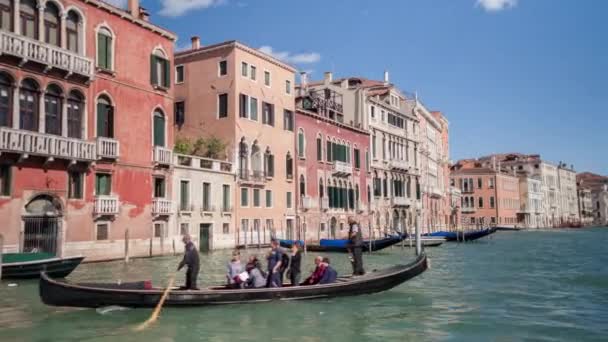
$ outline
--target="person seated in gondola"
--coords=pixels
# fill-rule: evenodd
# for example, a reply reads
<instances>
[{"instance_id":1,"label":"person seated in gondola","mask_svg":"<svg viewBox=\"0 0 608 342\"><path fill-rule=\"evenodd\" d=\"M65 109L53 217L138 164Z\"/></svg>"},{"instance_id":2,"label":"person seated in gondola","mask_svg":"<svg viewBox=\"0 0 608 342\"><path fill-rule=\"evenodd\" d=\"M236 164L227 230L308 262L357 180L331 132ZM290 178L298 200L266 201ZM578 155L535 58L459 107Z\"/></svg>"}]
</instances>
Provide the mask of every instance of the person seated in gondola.
<instances>
[{"instance_id":1,"label":"person seated in gondola","mask_svg":"<svg viewBox=\"0 0 608 342\"><path fill-rule=\"evenodd\" d=\"M329 258L325 257L324 259L323 257L323 262L326 266L325 272L324 273L322 277L319 281L319 284L330 284L336 282L337 278L337 271L330 265L330 261Z\"/></svg>"},{"instance_id":2,"label":"person seated in gondola","mask_svg":"<svg viewBox=\"0 0 608 342\"><path fill-rule=\"evenodd\" d=\"M243 268L240 259L240 254L238 250L235 250L232 254L231 260L227 266L227 272L226 276L227 278L228 286L232 288L237 288L241 287L240 279L238 276L243 272Z\"/></svg>"},{"instance_id":3,"label":"person seated in gondola","mask_svg":"<svg viewBox=\"0 0 608 342\"><path fill-rule=\"evenodd\" d=\"M316 266L315 270L313 272L310 277L309 277L300 285L314 285L318 284L323 277L327 268L327 263L326 265L323 261L323 257L319 256L317 256L314 261Z\"/></svg>"},{"instance_id":4,"label":"person seated in gondola","mask_svg":"<svg viewBox=\"0 0 608 342\"><path fill-rule=\"evenodd\" d=\"M245 287L250 288L262 288L266 286L266 276L261 269L261 264L255 255L249 256L249 261L246 266L246 271L248 274L248 278L245 284Z\"/></svg>"}]
</instances>

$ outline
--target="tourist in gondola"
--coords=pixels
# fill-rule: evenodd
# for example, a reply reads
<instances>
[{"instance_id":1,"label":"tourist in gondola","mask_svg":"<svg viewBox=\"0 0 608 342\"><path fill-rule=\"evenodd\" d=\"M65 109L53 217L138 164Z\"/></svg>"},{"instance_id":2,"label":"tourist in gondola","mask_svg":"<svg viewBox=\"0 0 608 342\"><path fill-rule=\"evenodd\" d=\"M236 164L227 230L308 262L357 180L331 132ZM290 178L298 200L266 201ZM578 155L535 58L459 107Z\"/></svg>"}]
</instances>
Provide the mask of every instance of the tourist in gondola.
<instances>
[{"instance_id":1,"label":"tourist in gondola","mask_svg":"<svg viewBox=\"0 0 608 342\"><path fill-rule=\"evenodd\" d=\"M313 272L302 284L303 285L314 285L318 284L323 277L325 273L327 266L328 265L323 262L323 257L319 256L317 256L314 261L316 266L315 270Z\"/></svg>"},{"instance_id":2,"label":"tourist in gondola","mask_svg":"<svg viewBox=\"0 0 608 342\"><path fill-rule=\"evenodd\" d=\"M272 238L271 243L271 249L267 257L268 264L267 287L281 287L281 281L280 272L282 264L282 256L283 254L279 246L278 240Z\"/></svg>"},{"instance_id":3,"label":"tourist in gondola","mask_svg":"<svg viewBox=\"0 0 608 342\"><path fill-rule=\"evenodd\" d=\"M200 263L198 250L192 241L190 235L184 235L182 239L185 246L184 256L177 269L179 271L185 266L187 266L186 277L186 281L185 286L183 286L179 289L186 290L198 290L197 283L197 279L199 271Z\"/></svg>"},{"instance_id":4,"label":"tourist in gondola","mask_svg":"<svg viewBox=\"0 0 608 342\"><path fill-rule=\"evenodd\" d=\"M331 266L329 258L325 257L323 259L323 263L325 266L325 270L323 274L323 275L319 281L319 284L329 284L334 283L337 279L337 271Z\"/></svg>"},{"instance_id":5,"label":"tourist in gondola","mask_svg":"<svg viewBox=\"0 0 608 342\"><path fill-rule=\"evenodd\" d=\"M236 250L232 254L231 260L227 266L227 272L226 276L229 287L236 288L240 287L240 283L237 277L239 275L243 272L243 268L240 259L240 252Z\"/></svg>"},{"instance_id":6,"label":"tourist in gondola","mask_svg":"<svg viewBox=\"0 0 608 342\"><path fill-rule=\"evenodd\" d=\"M364 272L362 256L363 254L363 240L362 231L358 223L353 216L348 218L349 230L348 236L349 242L349 247L352 257L353 275L362 275L366 272Z\"/></svg>"},{"instance_id":7,"label":"tourist in gondola","mask_svg":"<svg viewBox=\"0 0 608 342\"><path fill-rule=\"evenodd\" d=\"M301 275L301 259L302 253L300 249L300 242L296 241L292 246L291 251L291 255L289 269L289 278L291 282L292 286L298 286L300 281Z\"/></svg>"},{"instance_id":8,"label":"tourist in gondola","mask_svg":"<svg viewBox=\"0 0 608 342\"><path fill-rule=\"evenodd\" d=\"M260 263L258 259L255 255L249 256L249 261L246 266L246 270L249 277L246 283L246 288L261 288L265 287L267 282L265 276L262 271Z\"/></svg>"}]
</instances>

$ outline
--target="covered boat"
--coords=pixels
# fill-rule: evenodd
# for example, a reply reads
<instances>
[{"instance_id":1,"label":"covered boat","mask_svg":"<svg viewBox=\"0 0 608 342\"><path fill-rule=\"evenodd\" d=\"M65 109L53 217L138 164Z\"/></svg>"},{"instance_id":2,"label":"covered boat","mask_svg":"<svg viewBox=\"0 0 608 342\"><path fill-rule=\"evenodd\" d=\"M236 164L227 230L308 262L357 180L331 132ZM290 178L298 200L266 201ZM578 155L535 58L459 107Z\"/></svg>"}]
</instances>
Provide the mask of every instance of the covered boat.
<instances>
[{"instance_id":1,"label":"covered boat","mask_svg":"<svg viewBox=\"0 0 608 342\"><path fill-rule=\"evenodd\" d=\"M287 286L280 288L239 289L228 289L224 286L197 290L170 290L164 306L193 306L267 302L275 300L304 300L368 294L389 290L422 273L427 269L427 256L423 253L412 263L405 265L399 265L378 271L370 272L363 276L351 277L340 277L335 283L321 285L299 286ZM55 280L43 273L39 285L39 293L42 300L46 305L59 306L84 307L93 308L115 305L127 307L155 307L164 292L162 288L145 288L145 282L122 284L73 284L63 280Z\"/></svg>"},{"instance_id":2,"label":"covered boat","mask_svg":"<svg viewBox=\"0 0 608 342\"><path fill-rule=\"evenodd\" d=\"M329 252L348 253L348 247L349 241L345 239L321 239L318 244L311 244L307 243L306 246L307 251L316 252ZM400 235L396 236L391 236L381 239L364 241L363 250L367 252L371 246L371 251L378 251L394 245L405 239L406 235ZM281 246L285 248L290 248L295 242L295 240L279 240ZM304 241L300 241L301 245L303 245Z\"/></svg>"},{"instance_id":3,"label":"covered boat","mask_svg":"<svg viewBox=\"0 0 608 342\"><path fill-rule=\"evenodd\" d=\"M437 247L442 245L447 240L443 237L421 237L421 245L424 247ZM410 247L410 240L406 238L404 246L406 247ZM411 247L415 247L416 243L415 239L411 239Z\"/></svg>"},{"instance_id":4,"label":"covered boat","mask_svg":"<svg viewBox=\"0 0 608 342\"><path fill-rule=\"evenodd\" d=\"M46 253L10 253L2 255L2 279L27 279L38 278L43 270L50 276L57 278L62 278L67 276L81 263L84 258L80 256L76 257L60 258L56 257L52 254Z\"/></svg>"},{"instance_id":5,"label":"covered boat","mask_svg":"<svg viewBox=\"0 0 608 342\"><path fill-rule=\"evenodd\" d=\"M485 229L472 231L460 232L452 232L442 231L423 235L426 237L442 237L449 241L473 241L495 233L498 230L495 228L489 228Z\"/></svg>"}]
</instances>

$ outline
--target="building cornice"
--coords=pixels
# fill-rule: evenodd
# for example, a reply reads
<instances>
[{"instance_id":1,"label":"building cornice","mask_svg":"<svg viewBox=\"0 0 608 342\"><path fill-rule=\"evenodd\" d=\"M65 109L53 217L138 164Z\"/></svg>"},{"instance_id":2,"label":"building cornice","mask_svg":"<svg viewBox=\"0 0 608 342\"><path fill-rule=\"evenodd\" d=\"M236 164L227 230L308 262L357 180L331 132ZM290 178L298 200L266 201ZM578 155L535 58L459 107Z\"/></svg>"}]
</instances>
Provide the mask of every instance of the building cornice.
<instances>
[{"instance_id":1,"label":"building cornice","mask_svg":"<svg viewBox=\"0 0 608 342\"><path fill-rule=\"evenodd\" d=\"M317 113L300 108L296 108L296 113L304 115L336 126L342 128L350 130L354 132L366 135L370 135L370 132L361 128L354 127L349 125L338 122L322 116L317 114Z\"/></svg>"}]
</instances>

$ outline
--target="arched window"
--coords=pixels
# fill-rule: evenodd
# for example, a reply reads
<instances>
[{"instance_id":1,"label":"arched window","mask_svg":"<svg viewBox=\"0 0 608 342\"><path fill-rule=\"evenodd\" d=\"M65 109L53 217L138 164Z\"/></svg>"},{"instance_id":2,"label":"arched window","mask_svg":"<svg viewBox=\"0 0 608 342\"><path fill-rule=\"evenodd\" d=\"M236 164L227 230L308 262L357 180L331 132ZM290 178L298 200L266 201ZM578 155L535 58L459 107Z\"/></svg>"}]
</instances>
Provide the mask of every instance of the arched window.
<instances>
[{"instance_id":1,"label":"arched window","mask_svg":"<svg viewBox=\"0 0 608 342\"><path fill-rule=\"evenodd\" d=\"M300 197L304 197L306 195L305 180L305 179L303 175L300 176L299 185L299 191Z\"/></svg>"},{"instance_id":2,"label":"arched window","mask_svg":"<svg viewBox=\"0 0 608 342\"><path fill-rule=\"evenodd\" d=\"M304 133L303 129L299 129L298 132L298 157L301 158L305 158L305 140Z\"/></svg>"},{"instance_id":3,"label":"arched window","mask_svg":"<svg viewBox=\"0 0 608 342\"><path fill-rule=\"evenodd\" d=\"M0 0L0 29L11 32L13 29L13 0Z\"/></svg>"},{"instance_id":4,"label":"arched window","mask_svg":"<svg viewBox=\"0 0 608 342\"><path fill-rule=\"evenodd\" d=\"M81 19L79 15L76 11L70 10L68 13L66 20L67 49L74 52L79 53L80 51L80 45L79 43L81 34L79 32L79 28Z\"/></svg>"},{"instance_id":5,"label":"arched window","mask_svg":"<svg viewBox=\"0 0 608 342\"><path fill-rule=\"evenodd\" d=\"M385 198L388 198L388 175L385 171L383 180L383 194Z\"/></svg>"},{"instance_id":6,"label":"arched window","mask_svg":"<svg viewBox=\"0 0 608 342\"><path fill-rule=\"evenodd\" d=\"M158 146L163 147L165 146L165 131L166 127L165 126L166 122L164 113L159 109L154 110L153 123L153 140L154 146Z\"/></svg>"},{"instance_id":7,"label":"arched window","mask_svg":"<svg viewBox=\"0 0 608 342\"><path fill-rule=\"evenodd\" d=\"M38 19L37 0L20 0L20 15L21 31L20 31L22 35L33 39L38 39Z\"/></svg>"},{"instance_id":8,"label":"arched window","mask_svg":"<svg viewBox=\"0 0 608 342\"><path fill-rule=\"evenodd\" d=\"M61 39L60 36L60 28L59 9L55 3L47 1L46 6L44 12L44 38L46 43L51 44L56 46L60 46Z\"/></svg>"},{"instance_id":9,"label":"arched window","mask_svg":"<svg viewBox=\"0 0 608 342\"><path fill-rule=\"evenodd\" d=\"M98 98L97 103L97 136L100 137L114 138L114 108L110 100L107 96L103 95Z\"/></svg>"},{"instance_id":10,"label":"arched window","mask_svg":"<svg viewBox=\"0 0 608 342\"><path fill-rule=\"evenodd\" d=\"M38 116L39 98L39 88L37 83L31 79L24 79L21 85L19 97L20 99L19 107L20 113L20 129L34 131L38 131L39 114Z\"/></svg>"},{"instance_id":11,"label":"arched window","mask_svg":"<svg viewBox=\"0 0 608 342\"><path fill-rule=\"evenodd\" d=\"M84 98L79 92L75 91L71 91L69 95L67 103L68 114L68 137L82 139L83 136L82 133L83 130L82 123L84 104Z\"/></svg>"},{"instance_id":12,"label":"arched window","mask_svg":"<svg viewBox=\"0 0 608 342\"><path fill-rule=\"evenodd\" d=\"M318 135L316 141L317 161L322 161L323 159L322 150L323 152L323 147L322 136L320 135Z\"/></svg>"},{"instance_id":13,"label":"arched window","mask_svg":"<svg viewBox=\"0 0 608 342\"><path fill-rule=\"evenodd\" d=\"M254 177L261 177L263 172L262 165L262 154L259 146L257 142L258 141L255 141L252 146L251 151L251 162L252 170Z\"/></svg>"},{"instance_id":14,"label":"arched window","mask_svg":"<svg viewBox=\"0 0 608 342\"><path fill-rule=\"evenodd\" d=\"M168 59L163 51L159 49L155 49L151 56L150 66L151 74L151 84L156 87L170 88L170 63Z\"/></svg>"},{"instance_id":15,"label":"arched window","mask_svg":"<svg viewBox=\"0 0 608 342\"><path fill-rule=\"evenodd\" d=\"M478 202L479 206L477 207L482 208L483 208L483 197L479 197L478 201L479 203Z\"/></svg>"},{"instance_id":16,"label":"arched window","mask_svg":"<svg viewBox=\"0 0 608 342\"><path fill-rule=\"evenodd\" d=\"M319 198L323 198L324 196L324 190L323 183L323 179L319 179Z\"/></svg>"},{"instance_id":17,"label":"arched window","mask_svg":"<svg viewBox=\"0 0 608 342\"><path fill-rule=\"evenodd\" d=\"M100 27L97 33L97 67L107 70L113 70L113 34L109 29L105 27Z\"/></svg>"},{"instance_id":18,"label":"arched window","mask_svg":"<svg viewBox=\"0 0 608 342\"><path fill-rule=\"evenodd\" d=\"M288 152L286 156L286 175L287 179L292 180L293 178L293 159L290 152Z\"/></svg>"},{"instance_id":19,"label":"arched window","mask_svg":"<svg viewBox=\"0 0 608 342\"><path fill-rule=\"evenodd\" d=\"M246 179L248 175L248 147L244 137L240 140L239 147L239 174L241 179Z\"/></svg>"},{"instance_id":20,"label":"arched window","mask_svg":"<svg viewBox=\"0 0 608 342\"><path fill-rule=\"evenodd\" d=\"M62 90L56 85L50 84L47 89L44 100L45 104L45 131L47 134L60 135L62 134L62 101Z\"/></svg>"},{"instance_id":21,"label":"arched window","mask_svg":"<svg viewBox=\"0 0 608 342\"><path fill-rule=\"evenodd\" d=\"M265 172L267 177L274 177L274 156L271 152L270 147L267 147L267 148L264 154L264 166Z\"/></svg>"},{"instance_id":22,"label":"arched window","mask_svg":"<svg viewBox=\"0 0 608 342\"><path fill-rule=\"evenodd\" d=\"M371 193L370 189L371 191L369 184L367 187L367 196L368 204L372 205L371 204Z\"/></svg>"},{"instance_id":23,"label":"arched window","mask_svg":"<svg viewBox=\"0 0 608 342\"><path fill-rule=\"evenodd\" d=\"M11 127L12 125L12 109L13 89L12 85L14 80L7 73L1 72L0 75L0 126Z\"/></svg>"}]
</instances>

